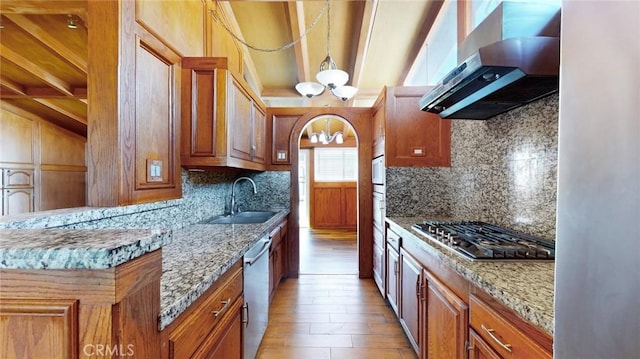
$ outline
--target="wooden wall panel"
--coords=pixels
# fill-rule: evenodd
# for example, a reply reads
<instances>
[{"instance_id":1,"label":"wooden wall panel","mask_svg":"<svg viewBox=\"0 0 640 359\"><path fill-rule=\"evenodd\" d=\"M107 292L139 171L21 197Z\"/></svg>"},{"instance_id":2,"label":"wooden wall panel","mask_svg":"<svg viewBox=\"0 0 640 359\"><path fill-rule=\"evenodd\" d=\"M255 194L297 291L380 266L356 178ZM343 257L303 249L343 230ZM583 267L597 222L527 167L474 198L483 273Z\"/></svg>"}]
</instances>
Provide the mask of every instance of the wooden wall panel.
<instances>
[{"instance_id":1,"label":"wooden wall panel","mask_svg":"<svg viewBox=\"0 0 640 359\"><path fill-rule=\"evenodd\" d=\"M0 343L6 343L2 346L3 358L8 359L34 358L71 359L78 357L78 300L18 300L4 299L0 304Z\"/></svg>"},{"instance_id":2,"label":"wooden wall panel","mask_svg":"<svg viewBox=\"0 0 640 359\"><path fill-rule=\"evenodd\" d=\"M160 38L172 45L181 56L204 56L205 38L204 30L205 16L207 16L205 11L206 7L205 1L201 0L161 1L144 1L136 0L136 21L144 25L146 29L154 33Z\"/></svg>"},{"instance_id":3,"label":"wooden wall panel","mask_svg":"<svg viewBox=\"0 0 640 359\"><path fill-rule=\"evenodd\" d=\"M312 228L340 227L342 224L343 211L342 198L342 189L339 187L316 187L312 189L311 203L312 207L311 214L311 224Z\"/></svg>"},{"instance_id":4,"label":"wooden wall panel","mask_svg":"<svg viewBox=\"0 0 640 359\"><path fill-rule=\"evenodd\" d=\"M81 207L86 205L86 172L66 171L53 171L41 170L41 183L39 203L39 210L47 210L65 208Z\"/></svg>"},{"instance_id":5,"label":"wooden wall panel","mask_svg":"<svg viewBox=\"0 0 640 359\"><path fill-rule=\"evenodd\" d=\"M37 127L37 123L31 119L23 117L2 108L0 108L0 162L5 163L19 163L32 164L35 162L34 153L34 138Z\"/></svg>"},{"instance_id":6,"label":"wooden wall panel","mask_svg":"<svg viewBox=\"0 0 640 359\"><path fill-rule=\"evenodd\" d=\"M86 167L85 157L86 145L86 138L53 125L43 122L41 126L41 163L44 165L58 165L77 166Z\"/></svg>"},{"instance_id":7,"label":"wooden wall panel","mask_svg":"<svg viewBox=\"0 0 640 359\"><path fill-rule=\"evenodd\" d=\"M357 203L357 188L354 183L352 187L343 188L342 195L343 193L343 198L342 202L344 207L344 226L351 228L357 228L357 216L358 212Z\"/></svg>"}]
</instances>

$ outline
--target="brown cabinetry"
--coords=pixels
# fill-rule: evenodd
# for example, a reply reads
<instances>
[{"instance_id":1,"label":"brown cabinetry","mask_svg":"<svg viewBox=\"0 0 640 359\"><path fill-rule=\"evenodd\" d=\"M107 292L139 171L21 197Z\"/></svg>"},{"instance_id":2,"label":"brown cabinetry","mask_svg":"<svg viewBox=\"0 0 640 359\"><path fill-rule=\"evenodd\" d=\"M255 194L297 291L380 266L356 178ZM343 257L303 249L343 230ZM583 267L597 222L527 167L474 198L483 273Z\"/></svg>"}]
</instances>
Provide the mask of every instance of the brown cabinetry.
<instances>
[{"instance_id":1,"label":"brown cabinetry","mask_svg":"<svg viewBox=\"0 0 640 359\"><path fill-rule=\"evenodd\" d=\"M387 271L386 276L386 294L387 300L396 314L399 315L400 283L401 278L400 275L400 260L399 253L401 238L394 232L388 228L386 230L386 267Z\"/></svg>"},{"instance_id":2,"label":"brown cabinetry","mask_svg":"<svg viewBox=\"0 0 640 359\"><path fill-rule=\"evenodd\" d=\"M516 326L502 313L502 307L491 301L482 299L473 294L470 298L470 325L473 331L482 339L484 343L478 344L472 344L473 351L490 352L484 346L490 347L499 357L508 358L552 358L552 353L532 339L538 334L534 331L530 333L525 332L529 326L523 326L524 330ZM509 315L507 311L503 313ZM477 345L480 349L475 349Z\"/></svg>"},{"instance_id":3,"label":"brown cabinetry","mask_svg":"<svg viewBox=\"0 0 640 359\"><path fill-rule=\"evenodd\" d=\"M182 166L189 168L230 167L259 170L265 170L266 154L266 109L260 99L250 90L248 85L227 69L227 58L195 57L185 57L182 63L182 120L181 133L182 139L181 152Z\"/></svg>"},{"instance_id":4,"label":"brown cabinetry","mask_svg":"<svg viewBox=\"0 0 640 359\"><path fill-rule=\"evenodd\" d=\"M271 245L269 257L270 274L269 279L269 285L270 301L277 290L279 284L287 270L288 228L288 221L285 219L284 221L277 225L270 235L271 241Z\"/></svg>"},{"instance_id":5,"label":"brown cabinetry","mask_svg":"<svg viewBox=\"0 0 640 359\"><path fill-rule=\"evenodd\" d=\"M469 359L502 359L473 329L470 329L469 334Z\"/></svg>"},{"instance_id":6,"label":"brown cabinetry","mask_svg":"<svg viewBox=\"0 0 640 359\"><path fill-rule=\"evenodd\" d=\"M422 344L421 337L422 331L421 325L422 303L422 297L421 293L422 287L422 274L423 270L420 264L408 254L402 247L400 250L400 271L401 279L400 312L398 317L405 332L416 353L419 353Z\"/></svg>"},{"instance_id":7,"label":"brown cabinetry","mask_svg":"<svg viewBox=\"0 0 640 359\"><path fill-rule=\"evenodd\" d=\"M0 188L2 192L2 205L1 214L4 216L12 215L34 211L34 171L31 169L0 168L1 176L0 181Z\"/></svg>"},{"instance_id":8,"label":"brown cabinetry","mask_svg":"<svg viewBox=\"0 0 640 359\"><path fill-rule=\"evenodd\" d=\"M221 277L195 302L168 327L162 331L162 344L163 358L187 358L191 357L222 358L221 353L231 355L224 358L239 358L242 351L241 326L237 321L241 321L243 282L242 265L239 260Z\"/></svg>"},{"instance_id":9,"label":"brown cabinetry","mask_svg":"<svg viewBox=\"0 0 640 359\"><path fill-rule=\"evenodd\" d=\"M430 87L385 87L380 94L373 107L373 157L384 155L386 166L411 167L450 167L450 120L445 120L436 115L420 110L418 103L419 99L430 90Z\"/></svg>"},{"instance_id":10,"label":"brown cabinetry","mask_svg":"<svg viewBox=\"0 0 640 359\"><path fill-rule=\"evenodd\" d=\"M160 249L113 268L105 269L61 269L57 270L35 269L0 269L1 284L0 289L0 354L4 359L20 358L85 358L102 356L109 351L115 357L158 358L160 354L160 335L157 328L157 323L160 306L160 279L162 272L162 257Z\"/></svg>"},{"instance_id":11,"label":"brown cabinetry","mask_svg":"<svg viewBox=\"0 0 640 359\"><path fill-rule=\"evenodd\" d=\"M468 307L466 303L426 269L423 274L426 281L425 307L423 318L425 322L423 326L426 330L424 334L422 353L422 358L454 358L463 359L467 357L468 313Z\"/></svg>"}]
</instances>

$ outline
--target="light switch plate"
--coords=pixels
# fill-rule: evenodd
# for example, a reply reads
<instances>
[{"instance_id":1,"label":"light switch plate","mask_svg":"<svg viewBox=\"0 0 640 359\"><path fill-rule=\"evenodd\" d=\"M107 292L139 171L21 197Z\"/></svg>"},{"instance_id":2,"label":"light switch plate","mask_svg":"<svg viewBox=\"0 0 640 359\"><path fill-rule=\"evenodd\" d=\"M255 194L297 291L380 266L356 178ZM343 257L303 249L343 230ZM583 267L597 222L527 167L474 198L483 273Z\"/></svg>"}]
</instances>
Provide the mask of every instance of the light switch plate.
<instances>
[{"instance_id":1,"label":"light switch plate","mask_svg":"<svg viewBox=\"0 0 640 359\"><path fill-rule=\"evenodd\" d=\"M162 170L162 162L161 160L157 160L147 159L147 182L161 182L163 181Z\"/></svg>"},{"instance_id":2,"label":"light switch plate","mask_svg":"<svg viewBox=\"0 0 640 359\"><path fill-rule=\"evenodd\" d=\"M287 151L283 150L278 150L277 153L277 161L287 161Z\"/></svg>"}]
</instances>

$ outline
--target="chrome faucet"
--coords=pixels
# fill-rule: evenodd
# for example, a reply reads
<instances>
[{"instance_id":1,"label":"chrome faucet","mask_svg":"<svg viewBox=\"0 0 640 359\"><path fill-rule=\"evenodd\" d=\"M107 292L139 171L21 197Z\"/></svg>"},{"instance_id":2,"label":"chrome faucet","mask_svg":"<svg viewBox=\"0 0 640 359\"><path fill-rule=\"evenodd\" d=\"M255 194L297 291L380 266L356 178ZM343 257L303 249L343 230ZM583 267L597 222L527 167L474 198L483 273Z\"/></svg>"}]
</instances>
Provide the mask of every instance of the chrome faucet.
<instances>
[{"instance_id":1,"label":"chrome faucet","mask_svg":"<svg viewBox=\"0 0 640 359\"><path fill-rule=\"evenodd\" d=\"M234 215L236 211L235 196L235 186L239 181L244 180L248 180L253 186L253 193L257 195L257 190L255 182L250 178L248 177L238 177L234 182L232 186L231 198L231 202L230 215Z\"/></svg>"}]
</instances>

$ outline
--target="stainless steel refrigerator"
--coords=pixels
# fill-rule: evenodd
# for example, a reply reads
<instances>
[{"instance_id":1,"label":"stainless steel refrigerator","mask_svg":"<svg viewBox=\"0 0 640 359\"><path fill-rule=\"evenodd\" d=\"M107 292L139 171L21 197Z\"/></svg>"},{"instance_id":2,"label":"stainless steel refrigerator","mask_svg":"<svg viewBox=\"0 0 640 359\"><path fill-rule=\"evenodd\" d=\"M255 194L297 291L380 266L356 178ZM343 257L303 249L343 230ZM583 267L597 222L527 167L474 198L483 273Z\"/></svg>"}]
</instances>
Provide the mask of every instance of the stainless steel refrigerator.
<instances>
[{"instance_id":1,"label":"stainless steel refrigerator","mask_svg":"<svg viewBox=\"0 0 640 359\"><path fill-rule=\"evenodd\" d=\"M563 1L561 43L558 181L554 353L556 358L640 358L640 1Z\"/></svg>"}]
</instances>

